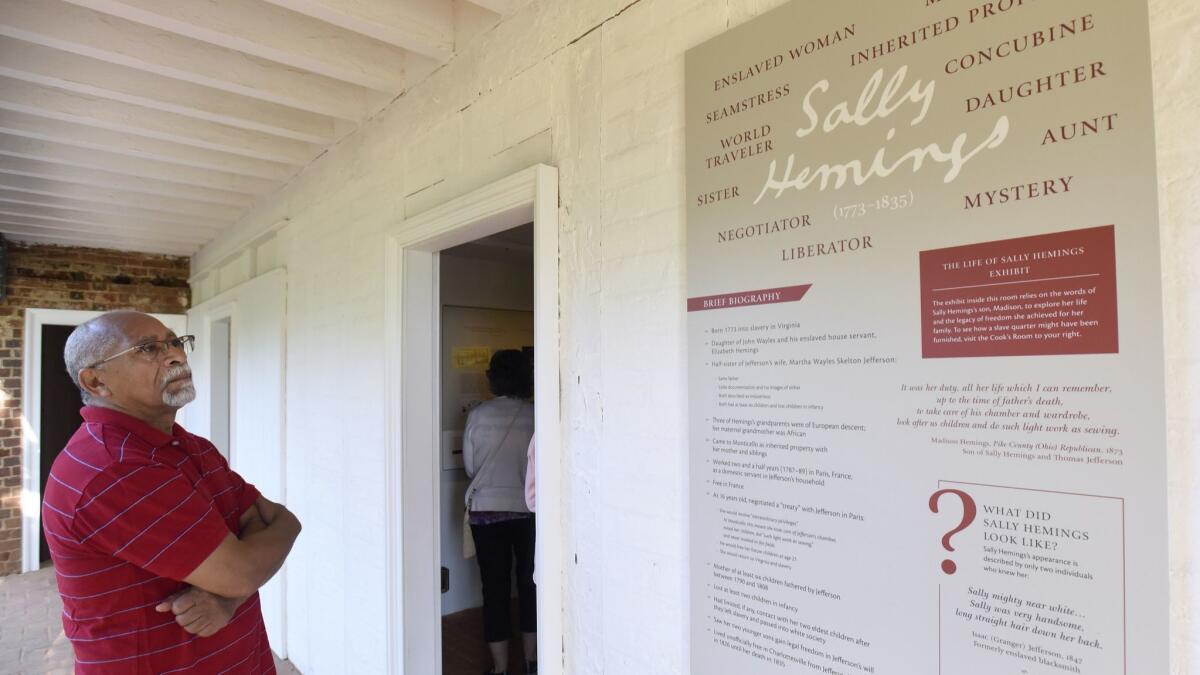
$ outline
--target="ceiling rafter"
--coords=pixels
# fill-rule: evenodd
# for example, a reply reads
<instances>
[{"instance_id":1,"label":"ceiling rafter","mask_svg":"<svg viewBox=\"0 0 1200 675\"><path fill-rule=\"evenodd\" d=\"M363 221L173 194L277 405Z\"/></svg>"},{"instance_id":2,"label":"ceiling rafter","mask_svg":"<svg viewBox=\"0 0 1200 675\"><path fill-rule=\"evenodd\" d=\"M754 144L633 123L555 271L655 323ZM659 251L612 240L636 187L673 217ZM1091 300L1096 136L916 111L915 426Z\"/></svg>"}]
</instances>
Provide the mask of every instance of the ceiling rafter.
<instances>
[{"instance_id":1,"label":"ceiling rafter","mask_svg":"<svg viewBox=\"0 0 1200 675\"><path fill-rule=\"evenodd\" d=\"M255 199L249 195L146 178L118 174L108 171L81 168L30 159L0 155L0 172L44 178L60 181L170 197L177 197L197 201L234 206L249 207Z\"/></svg>"},{"instance_id":2,"label":"ceiling rafter","mask_svg":"<svg viewBox=\"0 0 1200 675\"><path fill-rule=\"evenodd\" d=\"M10 135L0 134L0 155L26 158L77 167L105 170L125 175L159 179L164 181L252 195L263 194L276 188L281 184L275 181L238 175L226 172L182 166L156 160L137 158L101 150L86 149L53 142Z\"/></svg>"},{"instance_id":3,"label":"ceiling rafter","mask_svg":"<svg viewBox=\"0 0 1200 675\"><path fill-rule=\"evenodd\" d=\"M178 80L0 35L0 75L91 96L109 99L315 144L327 145L336 139L335 122L333 118Z\"/></svg>"},{"instance_id":4,"label":"ceiling rafter","mask_svg":"<svg viewBox=\"0 0 1200 675\"><path fill-rule=\"evenodd\" d=\"M455 46L455 30L452 3L445 0L265 0L270 3L373 38L424 56L439 62L445 62L453 55Z\"/></svg>"},{"instance_id":5,"label":"ceiling rafter","mask_svg":"<svg viewBox=\"0 0 1200 675\"><path fill-rule=\"evenodd\" d=\"M0 108L159 139L271 161L297 165L306 164L319 154L318 146L165 112L147 109L118 101L102 99L7 78L0 76Z\"/></svg>"},{"instance_id":6,"label":"ceiling rafter","mask_svg":"<svg viewBox=\"0 0 1200 675\"><path fill-rule=\"evenodd\" d=\"M381 92L392 92L405 87L405 66L409 53L397 47L313 18L256 0L126 0L66 0L67 2L163 30Z\"/></svg>"},{"instance_id":7,"label":"ceiling rafter","mask_svg":"<svg viewBox=\"0 0 1200 675\"><path fill-rule=\"evenodd\" d=\"M20 208L20 204L10 204L0 203L0 219L9 221L16 225L23 223L31 227L41 227L67 232L107 232L111 234L127 233L148 239L177 239L193 244L202 243L217 233L200 229L177 226L167 227L153 223L149 226L142 222L123 222L108 215L95 215L82 220L70 213L61 213L52 209L40 209L33 207Z\"/></svg>"},{"instance_id":8,"label":"ceiling rafter","mask_svg":"<svg viewBox=\"0 0 1200 675\"><path fill-rule=\"evenodd\" d=\"M194 216L190 216L132 206L127 206L19 191L0 187L0 204L14 204L47 207L79 212L85 214L99 214L129 219L135 221L158 222L215 231L226 228L232 222Z\"/></svg>"},{"instance_id":9,"label":"ceiling rafter","mask_svg":"<svg viewBox=\"0 0 1200 675\"><path fill-rule=\"evenodd\" d=\"M127 190L84 184L0 171L0 188L40 197L63 198L113 207L132 207L164 212L170 214L216 220L233 223L244 209L239 205L218 204L178 197L155 195Z\"/></svg>"},{"instance_id":10,"label":"ceiling rafter","mask_svg":"<svg viewBox=\"0 0 1200 675\"><path fill-rule=\"evenodd\" d=\"M203 243L209 236L201 232L182 229L175 230L162 228L147 229L126 224L115 224L109 225L58 218L27 214L0 208L0 220L16 226L41 228L52 232L73 233L114 236L131 236L149 240L160 240L164 242L177 241L190 244Z\"/></svg>"},{"instance_id":11,"label":"ceiling rafter","mask_svg":"<svg viewBox=\"0 0 1200 675\"><path fill-rule=\"evenodd\" d=\"M471 4L481 7L501 16L509 16L514 12L523 4L522 0L466 0Z\"/></svg>"},{"instance_id":12,"label":"ceiling rafter","mask_svg":"<svg viewBox=\"0 0 1200 675\"><path fill-rule=\"evenodd\" d=\"M76 147L98 150L185 166L213 170L283 182L293 175L295 166L179 144L117 131L67 122L8 110L0 115L0 133L60 143Z\"/></svg>"},{"instance_id":13,"label":"ceiling rafter","mask_svg":"<svg viewBox=\"0 0 1200 675\"><path fill-rule=\"evenodd\" d=\"M27 243L66 246L84 246L96 248L134 251L182 256L192 255L201 247L197 245L171 242L148 241L130 237L95 236L84 234L65 234L45 231L40 228L28 229L0 220L0 231L13 239Z\"/></svg>"},{"instance_id":14,"label":"ceiling rafter","mask_svg":"<svg viewBox=\"0 0 1200 675\"><path fill-rule=\"evenodd\" d=\"M358 122L368 114L367 88L298 69L67 3L62 0L0 0L0 34L26 41L174 78L300 109Z\"/></svg>"}]
</instances>

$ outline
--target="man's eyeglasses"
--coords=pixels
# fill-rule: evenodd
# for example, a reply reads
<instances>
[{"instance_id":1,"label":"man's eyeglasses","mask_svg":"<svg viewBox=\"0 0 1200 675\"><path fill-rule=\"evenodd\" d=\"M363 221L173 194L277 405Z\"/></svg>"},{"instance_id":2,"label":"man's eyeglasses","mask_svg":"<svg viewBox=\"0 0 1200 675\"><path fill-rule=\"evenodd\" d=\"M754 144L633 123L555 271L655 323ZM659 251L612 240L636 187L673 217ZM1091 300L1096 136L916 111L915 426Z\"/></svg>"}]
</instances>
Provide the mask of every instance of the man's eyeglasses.
<instances>
[{"instance_id":1,"label":"man's eyeglasses","mask_svg":"<svg viewBox=\"0 0 1200 675\"><path fill-rule=\"evenodd\" d=\"M138 357L148 361L154 361L162 359L171 349L178 349L186 355L194 349L195 335L185 335L165 340L143 342L128 348L86 367L94 368L118 358L126 354L131 353Z\"/></svg>"}]
</instances>

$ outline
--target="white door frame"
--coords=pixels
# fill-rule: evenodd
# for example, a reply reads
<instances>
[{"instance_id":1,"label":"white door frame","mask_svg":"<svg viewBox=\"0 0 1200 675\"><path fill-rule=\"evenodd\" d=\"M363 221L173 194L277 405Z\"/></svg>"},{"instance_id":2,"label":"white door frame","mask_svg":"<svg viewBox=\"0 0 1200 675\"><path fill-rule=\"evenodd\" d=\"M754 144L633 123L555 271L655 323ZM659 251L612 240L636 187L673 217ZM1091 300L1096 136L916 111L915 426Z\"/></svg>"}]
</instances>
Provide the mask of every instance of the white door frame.
<instances>
[{"instance_id":1,"label":"white door frame","mask_svg":"<svg viewBox=\"0 0 1200 675\"><path fill-rule=\"evenodd\" d=\"M236 383L237 338L233 318L237 305L235 288L188 309L189 323L199 323L190 327L197 338L197 351L211 350L212 340L212 324L216 321L229 320L231 326L229 352L229 412L228 427L229 441L226 448L217 447L231 467L235 466L233 458L235 454L236 436L234 432L234 420L237 402ZM201 354L192 357L193 379L198 385L197 396L206 396L208 402L199 407L193 403L181 411L187 414L185 427L190 431L211 440L212 428L212 408L211 404L213 385L211 379L212 364L211 355ZM195 316L204 316L202 321L194 322Z\"/></svg>"},{"instance_id":2,"label":"white door frame","mask_svg":"<svg viewBox=\"0 0 1200 675\"><path fill-rule=\"evenodd\" d=\"M395 225L387 232L385 255L385 336L386 482L387 486L386 539L388 673L395 675L441 674L439 478L439 367L434 355L439 349L438 251L531 222L534 228L535 364L535 411L538 449L535 469L538 493L537 535L539 667L543 675L562 675L563 645L563 532L561 470L558 297L558 172L553 166L537 165Z\"/></svg>"},{"instance_id":3,"label":"white door frame","mask_svg":"<svg viewBox=\"0 0 1200 675\"><path fill-rule=\"evenodd\" d=\"M41 495L41 455L40 432L42 329L43 325L77 326L106 312L93 311L26 308L25 313L23 370L22 423L22 492L20 504L22 527L22 573L36 571L40 566L39 544ZM186 315L152 314L177 335L186 333Z\"/></svg>"}]
</instances>

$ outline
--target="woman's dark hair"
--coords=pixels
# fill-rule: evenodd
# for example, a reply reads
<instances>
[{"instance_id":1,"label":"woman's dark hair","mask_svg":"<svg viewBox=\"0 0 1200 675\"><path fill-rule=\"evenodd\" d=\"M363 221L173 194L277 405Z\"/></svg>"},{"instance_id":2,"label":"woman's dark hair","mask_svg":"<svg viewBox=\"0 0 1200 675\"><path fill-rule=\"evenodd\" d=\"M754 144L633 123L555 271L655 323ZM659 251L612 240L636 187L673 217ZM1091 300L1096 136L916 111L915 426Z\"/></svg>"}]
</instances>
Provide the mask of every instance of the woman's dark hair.
<instances>
[{"instance_id":1,"label":"woman's dark hair","mask_svg":"<svg viewBox=\"0 0 1200 675\"><path fill-rule=\"evenodd\" d=\"M489 369L486 374L488 378L490 391L496 396L508 396L520 398L531 398L533 391L533 381L532 364L525 354L517 350L509 349L496 351L491 358Z\"/></svg>"}]
</instances>

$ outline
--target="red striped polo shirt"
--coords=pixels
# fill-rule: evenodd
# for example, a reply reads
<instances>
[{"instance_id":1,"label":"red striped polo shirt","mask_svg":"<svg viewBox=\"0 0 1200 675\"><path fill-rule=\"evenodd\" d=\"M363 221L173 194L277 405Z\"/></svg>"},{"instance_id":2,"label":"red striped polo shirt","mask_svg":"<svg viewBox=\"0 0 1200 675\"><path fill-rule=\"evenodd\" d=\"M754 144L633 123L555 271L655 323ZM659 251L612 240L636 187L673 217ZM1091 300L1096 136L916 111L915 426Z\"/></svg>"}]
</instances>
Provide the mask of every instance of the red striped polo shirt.
<instances>
[{"instance_id":1,"label":"red striped polo shirt","mask_svg":"<svg viewBox=\"0 0 1200 675\"><path fill-rule=\"evenodd\" d=\"M170 436L129 415L98 407L82 408L84 423L52 464L43 501L43 522L64 606L63 624L74 649L77 674L225 673L254 674L275 672L257 594L243 603L226 627L206 639L188 633L174 621L174 614L155 612L155 605L187 586L181 581L212 553L228 533L238 534L240 515L255 502L260 493L236 474L209 440L190 434L177 424Z\"/></svg>"}]
</instances>

